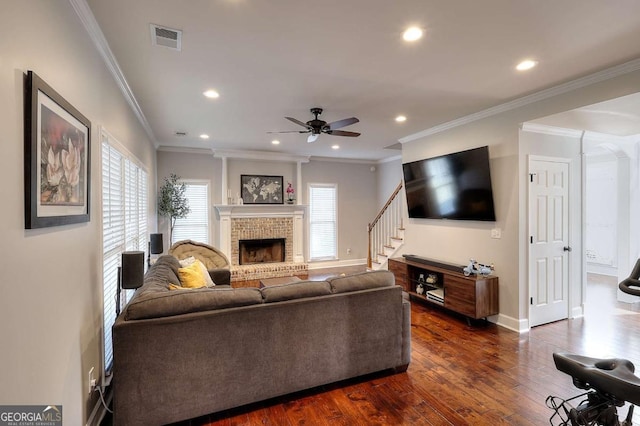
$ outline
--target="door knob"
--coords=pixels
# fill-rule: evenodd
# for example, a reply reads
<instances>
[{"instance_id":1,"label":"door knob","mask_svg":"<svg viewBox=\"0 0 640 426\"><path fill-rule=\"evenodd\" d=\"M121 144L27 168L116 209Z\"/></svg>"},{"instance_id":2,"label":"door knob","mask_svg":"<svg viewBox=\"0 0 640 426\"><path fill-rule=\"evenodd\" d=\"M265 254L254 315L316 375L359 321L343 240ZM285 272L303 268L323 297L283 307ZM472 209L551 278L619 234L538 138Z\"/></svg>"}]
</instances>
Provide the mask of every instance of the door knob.
<instances>
[{"instance_id":1,"label":"door knob","mask_svg":"<svg viewBox=\"0 0 640 426\"><path fill-rule=\"evenodd\" d=\"M572 250L570 246L565 246L564 248L563 246L563 251L571 252Z\"/></svg>"}]
</instances>

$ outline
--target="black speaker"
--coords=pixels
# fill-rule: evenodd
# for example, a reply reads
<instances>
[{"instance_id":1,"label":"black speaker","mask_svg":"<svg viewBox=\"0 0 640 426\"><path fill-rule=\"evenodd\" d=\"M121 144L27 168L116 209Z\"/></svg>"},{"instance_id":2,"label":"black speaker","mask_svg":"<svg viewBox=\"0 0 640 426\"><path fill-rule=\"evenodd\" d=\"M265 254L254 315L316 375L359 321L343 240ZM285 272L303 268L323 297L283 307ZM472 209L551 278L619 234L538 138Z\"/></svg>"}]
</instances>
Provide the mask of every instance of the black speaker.
<instances>
[{"instance_id":1,"label":"black speaker","mask_svg":"<svg viewBox=\"0 0 640 426\"><path fill-rule=\"evenodd\" d=\"M128 251L122 253L122 267L121 271L122 277L121 284L121 288L126 289L136 289L142 286L144 273L144 252L140 251Z\"/></svg>"},{"instance_id":2,"label":"black speaker","mask_svg":"<svg viewBox=\"0 0 640 426\"><path fill-rule=\"evenodd\" d=\"M161 233L154 233L150 234L150 253L153 254L161 254L163 251L163 234Z\"/></svg>"}]
</instances>

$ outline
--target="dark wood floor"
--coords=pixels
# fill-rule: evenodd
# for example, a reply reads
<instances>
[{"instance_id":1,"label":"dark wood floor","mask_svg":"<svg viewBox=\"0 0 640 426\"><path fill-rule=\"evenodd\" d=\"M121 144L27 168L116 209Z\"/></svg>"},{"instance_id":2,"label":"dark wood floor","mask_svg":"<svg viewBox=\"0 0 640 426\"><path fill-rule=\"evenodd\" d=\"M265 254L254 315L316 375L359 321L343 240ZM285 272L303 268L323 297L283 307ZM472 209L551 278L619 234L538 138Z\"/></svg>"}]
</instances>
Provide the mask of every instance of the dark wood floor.
<instances>
[{"instance_id":1,"label":"dark wood floor","mask_svg":"<svg viewBox=\"0 0 640 426\"><path fill-rule=\"evenodd\" d=\"M465 319L440 309L416 302L412 302L412 362L407 372L399 374L376 374L323 387L180 423L180 425L434 425L548 425L551 412L545 405L545 398L549 395L568 397L581 393L572 384L570 378L555 369L552 359L553 351L568 351L598 357L622 357L630 359L640 367L640 306L615 302L615 280L600 276L591 276L588 294L589 307L584 318L562 321L534 328L529 333L519 334L494 325L480 322L468 326ZM640 425L640 415L636 414L634 422Z\"/></svg>"}]
</instances>

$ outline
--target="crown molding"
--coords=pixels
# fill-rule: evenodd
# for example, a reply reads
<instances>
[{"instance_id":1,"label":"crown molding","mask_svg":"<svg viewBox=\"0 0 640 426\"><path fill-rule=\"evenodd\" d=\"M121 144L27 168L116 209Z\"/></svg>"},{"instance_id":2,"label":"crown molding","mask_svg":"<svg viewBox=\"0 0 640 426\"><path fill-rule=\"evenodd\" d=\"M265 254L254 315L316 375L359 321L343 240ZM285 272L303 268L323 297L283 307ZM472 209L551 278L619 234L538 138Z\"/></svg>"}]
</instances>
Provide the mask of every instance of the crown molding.
<instances>
[{"instance_id":1,"label":"crown molding","mask_svg":"<svg viewBox=\"0 0 640 426\"><path fill-rule=\"evenodd\" d=\"M184 153L186 154L213 155L213 150L209 148L202 148L182 147L178 147L162 145L157 148L157 151L164 152Z\"/></svg>"},{"instance_id":2,"label":"crown molding","mask_svg":"<svg viewBox=\"0 0 640 426\"><path fill-rule=\"evenodd\" d=\"M402 160L402 156L401 155L398 155L394 156L381 159L377 161L377 164L382 164L394 161L400 160L400 161Z\"/></svg>"},{"instance_id":3,"label":"crown molding","mask_svg":"<svg viewBox=\"0 0 640 426\"><path fill-rule=\"evenodd\" d=\"M580 138L584 135L584 131L572 129L558 127L540 124L535 123L525 122L520 127L522 131L566 137L576 138Z\"/></svg>"},{"instance_id":4,"label":"crown molding","mask_svg":"<svg viewBox=\"0 0 640 426\"><path fill-rule=\"evenodd\" d=\"M636 59L631 61L612 67L575 80L552 87L475 113L438 125L417 133L399 139L399 142L403 144L457 127L509 111L568 92L640 70L640 59Z\"/></svg>"},{"instance_id":5,"label":"crown molding","mask_svg":"<svg viewBox=\"0 0 640 426\"><path fill-rule=\"evenodd\" d=\"M152 130L125 77L116 59L107 42L105 37L90 8L85 0L69 0L69 1L88 33L95 46L115 80L125 99L130 106L153 144L157 148L158 144Z\"/></svg>"},{"instance_id":6,"label":"crown molding","mask_svg":"<svg viewBox=\"0 0 640 426\"><path fill-rule=\"evenodd\" d=\"M224 158L241 159L268 161L303 163L308 163L310 156L301 156L288 154L279 152L263 151L252 151L248 150L244 151L238 150L216 150L212 150L214 157Z\"/></svg>"},{"instance_id":7,"label":"crown molding","mask_svg":"<svg viewBox=\"0 0 640 426\"><path fill-rule=\"evenodd\" d=\"M354 159L350 158L329 157L319 156L312 156L311 159L312 161L323 162L345 163L354 164L361 164L372 165L377 163L377 160Z\"/></svg>"}]
</instances>

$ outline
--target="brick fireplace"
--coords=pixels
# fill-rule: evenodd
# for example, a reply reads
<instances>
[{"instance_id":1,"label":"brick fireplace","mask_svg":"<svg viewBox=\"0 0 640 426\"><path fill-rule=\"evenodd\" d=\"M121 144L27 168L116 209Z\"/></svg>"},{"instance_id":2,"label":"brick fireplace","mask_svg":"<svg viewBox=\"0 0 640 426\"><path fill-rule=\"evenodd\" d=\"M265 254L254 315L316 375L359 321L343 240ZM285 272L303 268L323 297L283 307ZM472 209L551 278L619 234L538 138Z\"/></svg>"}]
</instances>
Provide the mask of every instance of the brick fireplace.
<instances>
[{"instance_id":1,"label":"brick fireplace","mask_svg":"<svg viewBox=\"0 0 640 426\"><path fill-rule=\"evenodd\" d=\"M239 281L273 277L306 274L309 266L304 262L303 247L303 223L305 212L305 206L295 205L223 205L216 206L220 219L219 224L220 248L227 256L231 264L232 281ZM247 240L273 240L282 239L284 243L284 261L254 262L247 264L240 264L240 241Z\"/></svg>"}]
</instances>

